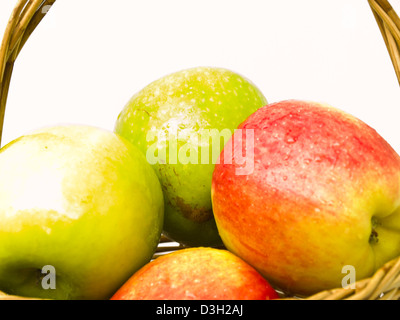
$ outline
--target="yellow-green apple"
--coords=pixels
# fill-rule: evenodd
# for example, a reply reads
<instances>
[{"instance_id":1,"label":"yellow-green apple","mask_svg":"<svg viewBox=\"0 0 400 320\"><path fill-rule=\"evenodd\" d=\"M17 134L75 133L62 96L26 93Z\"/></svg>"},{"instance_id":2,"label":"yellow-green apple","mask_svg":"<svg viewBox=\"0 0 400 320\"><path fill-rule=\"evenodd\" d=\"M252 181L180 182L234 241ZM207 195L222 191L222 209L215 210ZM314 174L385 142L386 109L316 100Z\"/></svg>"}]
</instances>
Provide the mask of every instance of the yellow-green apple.
<instances>
[{"instance_id":1,"label":"yellow-green apple","mask_svg":"<svg viewBox=\"0 0 400 320\"><path fill-rule=\"evenodd\" d=\"M232 139L234 151L231 158L226 158L224 151L213 174L212 193L213 208L218 228L226 247L253 266L276 286L293 293L308 295L322 290L349 284L344 278L358 280L369 276L386 262L400 255L400 157L395 151L375 130L359 119L329 105L307 101L289 100L272 104L257 111L241 124ZM235 152L242 153L253 155L254 170L247 175L237 175L235 171L243 165L235 162ZM253 150L246 149L246 145L234 142L236 134L246 135L250 133L254 136Z\"/></svg>"},{"instance_id":2,"label":"yellow-green apple","mask_svg":"<svg viewBox=\"0 0 400 320\"><path fill-rule=\"evenodd\" d=\"M256 86L251 81L236 73L222 68L200 67L183 70L170 74L153 82L134 95L120 113L115 126L115 132L128 140L142 150L158 175L164 192L165 206L164 232L166 236L176 241L189 246L216 246L222 243L213 217L210 192L212 175L215 163L224 145L232 135L237 126L256 110L267 104L267 100Z\"/></svg>"},{"instance_id":3,"label":"yellow-green apple","mask_svg":"<svg viewBox=\"0 0 400 320\"><path fill-rule=\"evenodd\" d=\"M279 298L278 294L262 276L251 266L227 250L202 247L184 249L167 254L156 259L146 265L137 272L112 296L111 300L270 300Z\"/></svg>"},{"instance_id":4,"label":"yellow-green apple","mask_svg":"<svg viewBox=\"0 0 400 320\"><path fill-rule=\"evenodd\" d=\"M15 295L31 297L57 299L108 299L133 273L151 260L160 239L163 220L163 199L162 190L157 177L141 152L115 133L98 128L80 125L60 125L33 131L8 144L0 150L0 290Z\"/></svg>"}]
</instances>

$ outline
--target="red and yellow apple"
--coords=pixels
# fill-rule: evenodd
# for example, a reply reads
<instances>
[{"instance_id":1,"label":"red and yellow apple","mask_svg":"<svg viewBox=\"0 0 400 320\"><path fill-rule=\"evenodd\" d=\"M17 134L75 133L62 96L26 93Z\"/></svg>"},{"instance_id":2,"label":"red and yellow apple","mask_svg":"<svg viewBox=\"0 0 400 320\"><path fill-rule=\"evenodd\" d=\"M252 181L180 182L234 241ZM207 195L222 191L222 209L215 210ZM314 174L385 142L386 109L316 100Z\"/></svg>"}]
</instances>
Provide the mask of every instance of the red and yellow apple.
<instances>
[{"instance_id":1,"label":"red and yellow apple","mask_svg":"<svg viewBox=\"0 0 400 320\"><path fill-rule=\"evenodd\" d=\"M346 265L354 267L356 280L368 277L386 262L400 255L400 157L394 150L375 130L359 119L331 106L314 102L290 100L276 103L260 109L240 125L230 143L239 135L251 134L254 138L254 146L250 149L244 144L235 143L229 159L223 151L213 173L212 192L213 209L219 232L226 247L253 266L272 283L286 291L306 295L330 288L341 286ZM243 152L246 161L253 161L253 170L246 175L238 175L237 170L246 164L235 160L235 155Z\"/></svg>"},{"instance_id":2,"label":"red and yellow apple","mask_svg":"<svg viewBox=\"0 0 400 320\"><path fill-rule=\"evenodd\" d=\"M226 250L202 247L196 247L173 252L160 257L147 264L132 276L113 296L110 300L267 300L279 298L278 294L270 285L256 270L241 259Z\"/></svg>"}]
</instances>

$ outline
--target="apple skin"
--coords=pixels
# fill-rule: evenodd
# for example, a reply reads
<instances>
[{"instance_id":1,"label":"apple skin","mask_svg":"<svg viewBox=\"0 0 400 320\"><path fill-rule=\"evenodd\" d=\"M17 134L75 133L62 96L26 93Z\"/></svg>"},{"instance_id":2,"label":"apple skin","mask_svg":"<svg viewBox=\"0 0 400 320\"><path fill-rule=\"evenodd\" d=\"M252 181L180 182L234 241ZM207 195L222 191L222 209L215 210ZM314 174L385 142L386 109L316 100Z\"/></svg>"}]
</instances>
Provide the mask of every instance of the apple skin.
<instances>
[{"instance_id":1,"label":"apple skin","mask_svg":"<svg viewBox=\"0 0 400 320\"><path fill-rule=\"evenodd\" d=\"M229 251L212 248L197 247L184 249L159 257L143 267L128 280L113 296L110 300L270 300L279 298L278 294L262 276L252 267Z\"/></svg>"},{"instance_id":2,"label":"apple skin","mask_svg":"<svg viewBox=\"0 0 400 320\"><path fill-rule=\"evenodd\" d=\"M207 164L199 160L198 164L190 163L186 164L181 161L170 161L169 155L172 148L171 143L160 138L148 142L148 134L153 130L166 136L178 136L175 154L185 146L198 150L203 146L211 146L213 139L204 142L178 137L184 131L189 135L198 134L202 130L213 129L221 131L227 129L233 134L238 125L259 108L267 104L267 100L252 82L240 75L227 69L208 67L197 67L176 72L156 80L134 95L119 115L114 131L142 150L146 157L151 147L157 144L156 151L160 155L164 150L168 158L165 163L155 163L153 167L159 178L164 192L165 206L164 234L171 239L187 246L217 246L222 244L213 216L211 200L211 182L214 165L211 153ZM223 146L222 142L215 157L216 161Z\"/></svg>"},{"instance_id":3,"label":"apple skin","mask_svg":"<svg viewBox=\"0 0 400 320\"><path fill-rule=\"evenodd\" d=\"M77 125L62 125L34 131L21 137L3 147L0 152L0 290L13 295L50 299L93 300L108 299L133 273L151 260L160 239L163 221L163 199L162 190L157 177L141 152L116 134L99 128ZM41 280L44 276L41 272L45 265L54 266L56 273L56 289L43 289Z\"/></svg>"},{"instance_id":4,"label":"apple skin","mask_svg":"<svg viewBox=\"0 0 400 320\"><path fill-rule=\"evenodd\" d=\"M212 187L212 199L215 218L222 239L227 248L252 265L274 285L288 292L307 295L327 289L340 287L346 274L342 272L344 266L354 266L357 280L368 277L386 262L400 255L400 157L376 131L360 120L338 109L315 102L289 100L271 104L257 111L238 127L244 130L254 130L254 170L251 174L240 176L235 174L238 164L228 164L222 151L219 165L214 169ZM239 149L246 146L238 145Z\"/></svg>"}]
</instances>

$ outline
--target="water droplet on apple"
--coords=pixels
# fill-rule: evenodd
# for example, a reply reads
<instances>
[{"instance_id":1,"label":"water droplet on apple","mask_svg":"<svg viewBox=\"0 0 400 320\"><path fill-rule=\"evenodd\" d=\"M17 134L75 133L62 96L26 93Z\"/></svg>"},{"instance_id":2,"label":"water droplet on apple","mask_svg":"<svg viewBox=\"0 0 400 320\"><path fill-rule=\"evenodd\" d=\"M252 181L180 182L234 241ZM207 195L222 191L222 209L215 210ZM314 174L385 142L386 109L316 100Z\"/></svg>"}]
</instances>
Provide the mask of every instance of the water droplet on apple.
<instances>
[{"instance_id":1,"label":"water droplet on apple","mask_svg":"<svg viewBox=\"0 0 400 320\"><path fill-rule=\"evenodd\" d=\"M286 140L287 143L290 144L294 144L296 142L296 138L292 137L288 137Z\"/></svg>"},{"instance_id":2,"label":"water droplet on apple","mask_svg":"<svg viewBox=\"0 0 400 320\"><path fill-rule=\"evenodd\" d=\"M269 169L270 165L271 167L271 162L269 161L265 162L264 160L263 162L263 166L265 169Z\"/></svg>"}]
</instances>

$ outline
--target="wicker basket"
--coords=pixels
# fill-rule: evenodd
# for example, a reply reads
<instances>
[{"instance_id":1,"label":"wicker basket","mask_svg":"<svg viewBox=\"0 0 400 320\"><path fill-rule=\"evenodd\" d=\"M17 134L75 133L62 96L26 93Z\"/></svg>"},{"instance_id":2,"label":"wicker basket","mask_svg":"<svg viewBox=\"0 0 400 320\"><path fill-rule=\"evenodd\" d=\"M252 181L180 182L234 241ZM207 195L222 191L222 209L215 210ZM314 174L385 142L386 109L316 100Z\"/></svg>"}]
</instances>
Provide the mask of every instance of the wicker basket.
<instances>
[{"instance_id":1,"label":"wicker basket","mask_svg":"<svg viewBox=\"0 0 400 320\"><path fill-rule=\"evenodd\" d=\"M1 140L7 97L14 64L21 50L31 34L56 0L18 0L8 23L0 49L0 143ZM324 291L308 297L293 297L281 292L281 299L333 300L400 300L400 257L387 263L375 273L372 277L358 281L355 286ZM400 19L387 0L366 0L368 1L383 37L400 84ZM154 258L164 254L184 248L178 244L162 236ZM26 298L7 295L0 292L0 300L26 300Z\"/></svg>"}]
</instances>

